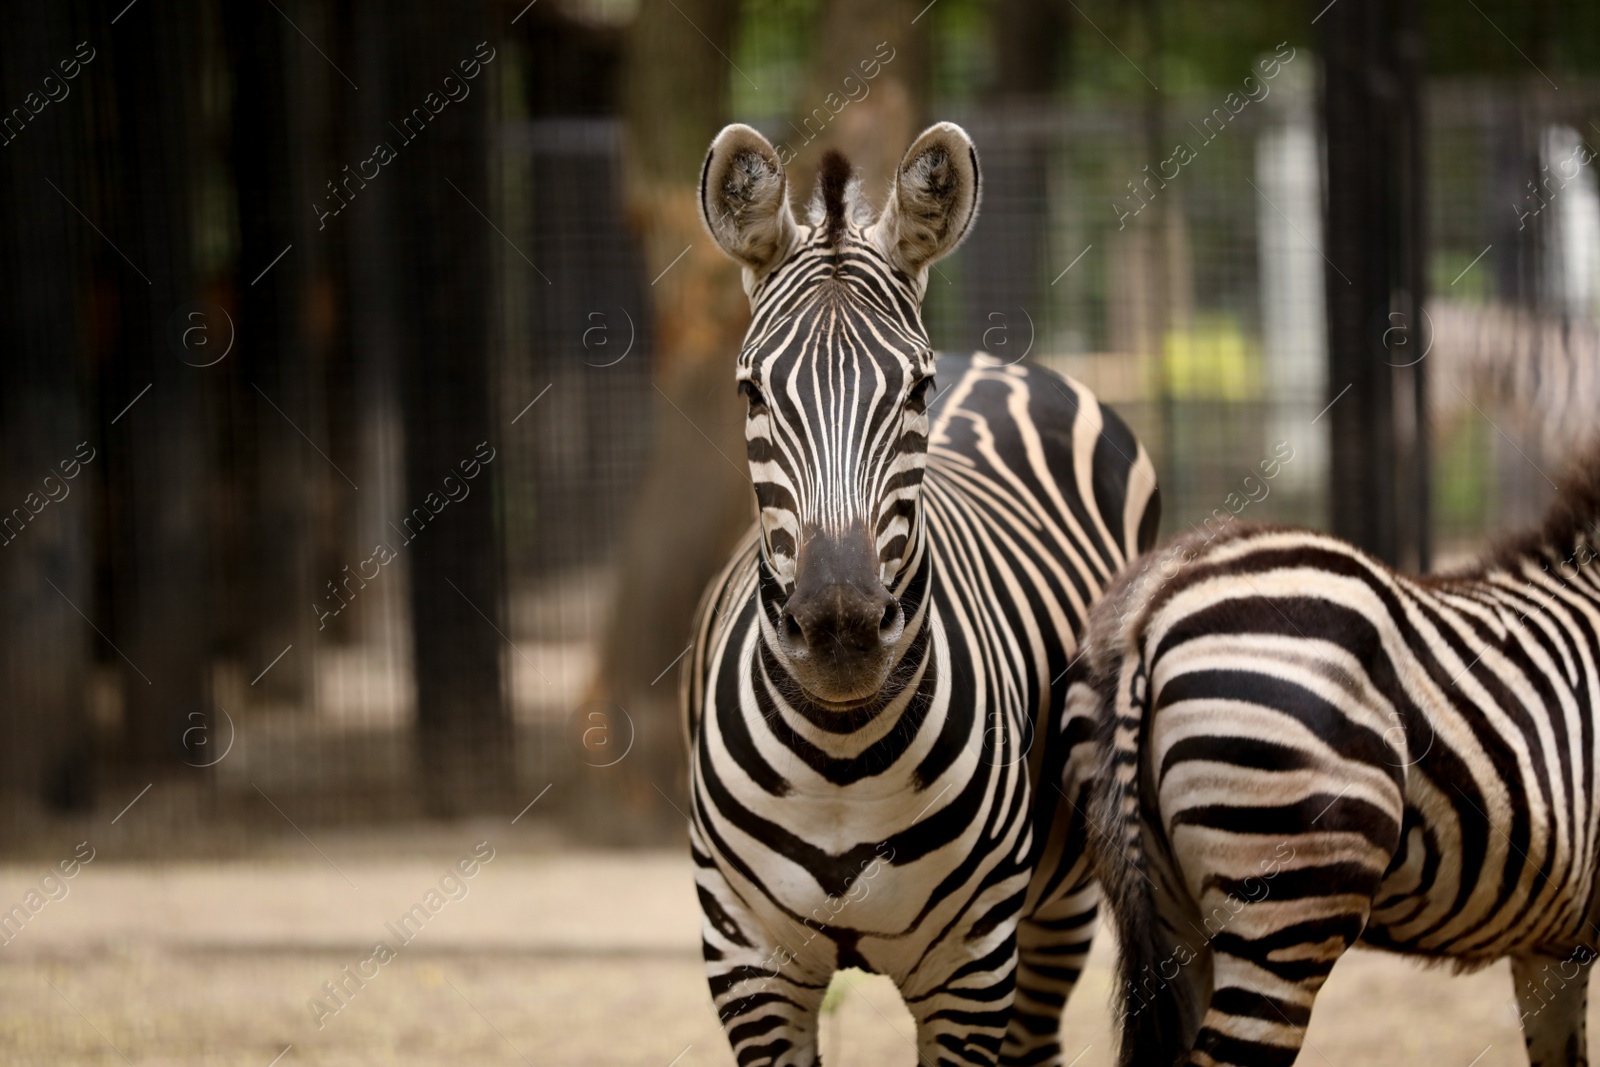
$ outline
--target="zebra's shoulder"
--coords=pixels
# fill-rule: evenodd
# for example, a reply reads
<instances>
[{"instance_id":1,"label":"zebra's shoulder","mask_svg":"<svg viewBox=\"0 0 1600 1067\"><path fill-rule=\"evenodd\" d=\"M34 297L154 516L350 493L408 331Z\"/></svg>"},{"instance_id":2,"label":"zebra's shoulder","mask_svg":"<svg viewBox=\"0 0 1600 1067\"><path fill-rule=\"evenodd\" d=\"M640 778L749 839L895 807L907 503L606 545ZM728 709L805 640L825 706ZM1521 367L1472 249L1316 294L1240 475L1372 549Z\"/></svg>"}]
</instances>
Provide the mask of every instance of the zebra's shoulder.
<instances>
[{"instance_id":1,"label":"zebra's shoulder","mask_svg":"<svg viewBox=\"0 0 1600 1067\"><path fill-rule=\"evenodd\" d=\"M742 605L754 596L758 575L759 547L759 524L752 524L736 546L724 568L707 587L696 614L695 634L698 641L709 637L719 623L725 625L736 618Z\"/></svg>"},{"instance_id":2,"label":"zebra's shoulder","mask_svg":"<svg viewBox=\"0 0 1600 1067\"><path fill-rule=\"evenodd\" d=\"M680 673L680 704L687 736L692 737L699 725L695 714L702 703L707 672L716 657L722 638L754 598L758 576L759 544L759 526L753 523L731 555L729 561L705 589L694 616L692 654L685 661Z\"/></svg>"}]
</instances>

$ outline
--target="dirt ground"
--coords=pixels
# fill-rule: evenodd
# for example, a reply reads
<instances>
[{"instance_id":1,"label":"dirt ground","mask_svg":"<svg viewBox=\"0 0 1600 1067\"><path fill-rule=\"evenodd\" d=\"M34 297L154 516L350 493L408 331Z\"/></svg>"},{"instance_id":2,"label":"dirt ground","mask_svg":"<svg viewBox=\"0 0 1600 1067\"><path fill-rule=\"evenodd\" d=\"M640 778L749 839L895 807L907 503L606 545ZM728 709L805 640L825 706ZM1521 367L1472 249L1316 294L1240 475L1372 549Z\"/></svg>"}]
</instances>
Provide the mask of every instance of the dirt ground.
<instances>
[{"instance_id":1,"label":"dirt ground","mask_svg":"<svg viewBox=\"0 0 1600 1067\"><path fill-rule=\"evenodd\" d=\"M32 902L38 908L0 949L0 1060L7 1064L250 1067L347 1064L728 1067L732 1062L709 1002L698 960L698 919L687 857L676 852L574 853L500 822L360 835L290 836L244 860L156 865L97 853L69 879L45 881L45 861L0 867L0 909ZM1525 1064L1505 965L1463 978L1368 952L1343 960L1321 999L1300 1063L1327 1067L1392 1064L1500 1067ZM912 1067L911 1020L886 980L850 974L824 1023L823 1046L831 1065ZM1103 936L1065 1024L1066 1058L1079 1067L1109 1065L1109 940ZM427 917L407 927L405 945L390 929L416 903ZM354 992L342 1006L327 997L323 984L343 980ZM372 952L380 938L397 949L386 963ZM357 989L346 968L371 976ZM446 878L463 861L473 874Z\"/></svg>"}]
</instances>

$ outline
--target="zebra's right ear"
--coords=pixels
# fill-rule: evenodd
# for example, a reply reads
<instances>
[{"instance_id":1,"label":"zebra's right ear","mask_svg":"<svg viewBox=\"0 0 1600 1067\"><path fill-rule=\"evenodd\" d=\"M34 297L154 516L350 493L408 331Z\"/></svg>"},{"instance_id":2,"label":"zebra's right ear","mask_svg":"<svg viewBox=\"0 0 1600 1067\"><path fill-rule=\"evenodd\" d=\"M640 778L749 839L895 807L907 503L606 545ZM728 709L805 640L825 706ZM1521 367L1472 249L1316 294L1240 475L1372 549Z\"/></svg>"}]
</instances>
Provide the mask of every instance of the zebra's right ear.
<instances>
[{"instance_id":1,"label":"zebra's right ear","mask_svg":"<svg viewBox=\"0 0 1600 1067\"><path fill-rule=\"evenodd\" d=\"M712 143L703 168L700 189L700 204L703 221L718 246L732 259L759 275L774 267L791 249L796 235L796 225L788 199L786 173L773 146L758 132L747 125L735 124L725 127Z\"/></svg>"}]
</instances>

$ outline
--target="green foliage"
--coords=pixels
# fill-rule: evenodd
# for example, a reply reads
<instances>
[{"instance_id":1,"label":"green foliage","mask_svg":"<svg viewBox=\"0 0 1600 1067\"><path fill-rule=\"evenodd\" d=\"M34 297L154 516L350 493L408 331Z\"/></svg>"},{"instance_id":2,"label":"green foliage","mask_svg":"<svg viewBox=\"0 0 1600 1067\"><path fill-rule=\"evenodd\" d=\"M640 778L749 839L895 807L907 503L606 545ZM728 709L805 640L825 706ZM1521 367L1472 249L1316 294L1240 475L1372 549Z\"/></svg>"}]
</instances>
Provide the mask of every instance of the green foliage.
<instances>
[{"instance_id":1,"label":"green foliage","mask_svg":"<svg viewBox=\"0 0 1600 1067\"><path fill-rule=\"evenodd\" d=\"M1432 500L1435 528L1442 545L1461 539L1461 531L1468 531L1475 537L1489 519L1494 498L1496 465L1494 461L1493 438L1495 431L1481 418L1466 418L1450 432L1436 436L1436 453L1433 468Z\"/></svg>"},{"instance_id":2,"label":"green foliage","mask_svg":"<svg viewBox=\"0 0 1600 1067\"><path fill-rule=\"evenodd\" d=\"M853 988L867 977L867 973L856 968L847 968L834 973L820 1009L821 1014L831 1014L838 1011Z\"/></svg>"},{"instance_id":3,"label":"green foliage","mask_svg":"<svg viewBox=\"0 0 1600 1067\"><path fill-rule=\"evenodd\" d=\"M1078 5L1084 17L1074 26L1072 66L1074 91L1092 93L1149 92L1148 75L1165 95L1237 85L1258 57L1271 53L1282 40L1299 49L1312 45L1314 34L1303 4L1266 0L1207 0L1203 3L1130 4L1099 0L1086 0ZM1158 20L1152 38L1146 13Z\"/></svg>"},{"instance_id":4,"label":"green foliage","mask_svg":"<svg viewBox=\"0 0 1600 1067\"><path fill-rule=\"evenodd\" d=\"M1121 0L1075 0L1069 10L1070 31L1060 44L1067 53L1063 91L1080 101L1131 100L1157 86L1163 94L1180 94L1236 86L1257 59L1285 40L1300 51L1315 52L1319 33L1309 20L1318 4L1275 0L1202 0L1132 3ZM1425 0L1423 14L1429 74L1446 76L1483 75L1541 80L1540 70L1559 83L1563 76L1600 72L1600 3L1528 3L1524 0ZM749 78L732 79L734 114L776 116L791 111L813 51L820 0L743 0L733 59ZM924 13L932 48L930 99L940 106L957 106L983 96L1006 57L995 54L993 24L998 12L997 0L936 0Z\"/></svg>"},{"instance_id":5,"label":"green foliage","mask_svg":"<svg viewBox=\"0 0 1600 1067\"><path fill-rule=\"evenodd\" d=\"M1600 73L1600 5L1587 0L1560 3L1514 0L1424 0L1424 21L1430 75L1488 75L1530 79L1543 85L1545 75L1559 85L1565 75Z\"/></svg>"},{"instance_id":6,"label":"green foliage","mask_svg":"<svg viewBox=\"0 0 1600 1067\"><path fill-rule=\"evenodd\" d=\"M931 99L939 105L974 100L993 83L995 62L1003 60L993 54L992 31L995 3L991 0L940 0L922 17L930 24L931 52Z\"/></svg>"},{"instance_id":7,"label":"green foliage","mask_svg":"<svg viewBox=\"0 0 1600 1067\"><path fill-rule=\"evenodd\" d=\"M730 82L733 115L743 122L758 117L788 116L795 110L797 97L803 89L815 41L816 27L821 8L819 0L742 0L731 59L748 78L735 75Z\"/></svg>"}]
</instances>

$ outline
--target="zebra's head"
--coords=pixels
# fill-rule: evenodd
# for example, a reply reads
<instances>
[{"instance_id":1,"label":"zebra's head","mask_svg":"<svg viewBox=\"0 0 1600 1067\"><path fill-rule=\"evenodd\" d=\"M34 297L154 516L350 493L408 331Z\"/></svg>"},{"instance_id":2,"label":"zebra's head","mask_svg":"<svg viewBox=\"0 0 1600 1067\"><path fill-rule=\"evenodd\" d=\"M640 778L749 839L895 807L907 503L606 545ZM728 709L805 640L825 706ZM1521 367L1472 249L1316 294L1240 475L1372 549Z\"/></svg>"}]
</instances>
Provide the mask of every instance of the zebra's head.
<instances>
[{"instance_id":1,"label":"zebra's head","mask_svg":"<svg viewBox=\"0 0 1600 1067\"><path fill-rule=\"evenodd\" d=\"M701 176L700 201L705 224L722 250L740 264L753 313L735 375L749 405L746 427L748 461L760 512L763 626L767 644L809 697L826 705L857 705L880 691L919 625L924 596L903 604L923 549L920 495L928 441L934 354L920 316L928 268L960 243L978 210L980 178L975 148L963 129L943 122L925 131L904 155L881 215L866 199L848 163L835 152L825 156L805 222L791 212L785 169L770 143L747 125L729 125L713 142Z\"/></svg>"}]
</instances>

